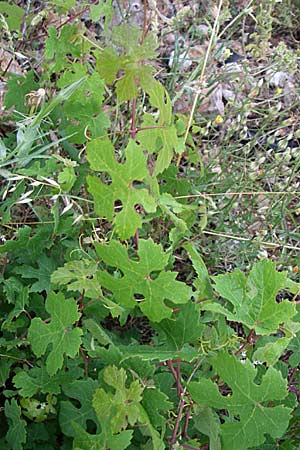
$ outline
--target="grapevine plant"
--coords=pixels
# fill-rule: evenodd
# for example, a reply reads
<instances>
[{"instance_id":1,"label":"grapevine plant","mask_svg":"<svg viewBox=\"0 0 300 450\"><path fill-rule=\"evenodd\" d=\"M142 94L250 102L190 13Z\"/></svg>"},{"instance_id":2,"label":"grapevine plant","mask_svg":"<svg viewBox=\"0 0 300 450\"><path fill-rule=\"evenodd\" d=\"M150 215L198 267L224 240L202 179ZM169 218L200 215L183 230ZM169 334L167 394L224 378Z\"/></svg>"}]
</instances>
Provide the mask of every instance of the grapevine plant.
<instances>
[{"instance_id":1,"label":"grapevine plant","mask_svg":"<svg viewBox=\"0 0 300 450\"><path fill-rule=\"evenodd\" d=\"M39 77L33 71L8 77L5 105L12 119L17 120L18 132L9 134L2 139L0 148L2 187L1 298L1 421L0 448L16 450L27 449L121 450L206 449L214 450L297 449L298 394L299 335L300 329L297 296L300 287L268 258L255 262L247 273L237 270L212 276L201 255L201 231L205 225L205 206L192 179L195 170L205 177L191 134L186 135L187 118L173 114L170 96L156 75L155 63L157 42L150 30L123 24L108 30L105 21L105 38L100 46L70 20L59 27L49 26L43 56L46 69ZM13 14L0 3L10 28L17 30L25 12L16 6ZM110 11L108 0L86 9L94 22ZM69 5L55 2L62 11Z\"/></svg>"}]
</instances>

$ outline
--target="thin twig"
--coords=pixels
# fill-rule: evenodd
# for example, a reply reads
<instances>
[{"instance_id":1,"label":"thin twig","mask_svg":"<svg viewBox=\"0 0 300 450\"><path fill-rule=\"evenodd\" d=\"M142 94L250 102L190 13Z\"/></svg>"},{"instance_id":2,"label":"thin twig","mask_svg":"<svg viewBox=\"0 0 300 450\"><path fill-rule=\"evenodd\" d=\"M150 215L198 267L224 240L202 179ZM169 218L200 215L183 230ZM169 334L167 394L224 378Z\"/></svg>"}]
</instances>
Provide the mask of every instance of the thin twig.
<instances>
[{"instance_id":1,"label":"thin twig","mask_svg":"<svg viewBox=\"0 0 300 450\"><path fill-rule=\"evenodd\" d=\"M190 439L188 435L188 427L190 416L191 407L189 405L186 410L185 417L185 421L182 436L188 440Z\"/></svg>"},{"instance_id":2,"label":"thin twig","mask_svg":"<svg viewBox=\"0 0 300 450\"><path fill-rule=\"evenodd\" d=\"M146 36L149 30L149 27L147 25L147 0L144 0L143 3L143 29L141 38L140 43L141 44L143 43Z\"/></svg>"},{"instance_id":3,"label":"thin twig","mask_svg":"<svg viewBox=\"0 0 300 450\"><path fill-rule=\"evenodd\" d=\"M200 358L199 358L186 382L186 384L181 394L180 403L179 401L177 416L173 432L170 441L170 450L174 450L174 445L176 442L177 435L179 427L180 422L181 422L183 410L186 402L185 401L185 397L187 390L187 388L189 384L199 367L202 362L203 358L204 357Z\"/></svg>"},{"instance_id":4,"label":"thin twig","mask_svg":"<svg viewBox=\"0 0 300 450\"><path fill-rule=\"evenodd\" d=\"M203 193L187 195L180 196L176 196L173 198L179 199L204 197L202 198L217 196L236 196L241 195L245 196L266 195L300 195L300 191L243 191L239 192L231 192L213 193L209 193L203 192Z\"/></svg>"},{"instance_id":5,"label":"thin twig","mask_svg":"<svg viewBox=\"0 0 300 450\"><path fill-rule=\"evenodd\" d=\"M176 382L177 392L178 397L180 397L181 393L183 392L183 388L181 383L180 380L180 371L178 377L178 373L175 369L172 360L167 360L166 363L170 370ZM177 362L178 364L178 359Z\"/></svg>"},{"instance_id":6,"label":"thin twig","mask_svg":"<svg viewBox=\"0 0 300 450\"><path fill-rule=\"evenodd\" d=\"M245 238L238 236L215 232L203 230L202 234L212 235L213 236L222 237L239 241L250 242L257 244L263 247L270 247L276 249L286 249L300 251L300 247L293 246L284 244L277 244L269 242L263 241L259 241L252 238Z\"/></svg>"}]
</instances>

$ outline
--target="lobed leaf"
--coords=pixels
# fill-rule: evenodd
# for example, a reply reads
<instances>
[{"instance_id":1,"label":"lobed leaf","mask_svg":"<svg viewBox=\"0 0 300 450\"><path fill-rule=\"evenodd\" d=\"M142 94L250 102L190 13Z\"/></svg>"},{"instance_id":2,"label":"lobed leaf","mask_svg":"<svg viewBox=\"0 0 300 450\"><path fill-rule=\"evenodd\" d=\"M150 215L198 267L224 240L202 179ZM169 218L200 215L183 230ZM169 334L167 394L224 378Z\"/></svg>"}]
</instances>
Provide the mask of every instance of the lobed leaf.
<instances>
[{"instance_id":1,"label":"lobed leaf","mask_svg":"<svg viewBox=\"0 0 300 450\"><path fill-rule=\"evenodd\" d=\"M54 375L63 365L63 358L65 354L73 359L78 352L81 342L82 329L78 328L72 328L72 325L79 320L80 316L77 304L74 299L66 299L62 293L55 294L54 292L51 292L46 299L46 310L51 314L51 321L49 324L45 323L39 318L34 318L31 322L28 334L28 339L31 344L32 349L35 355L39 357L45 354L49 346L51 349L47 358L46 367L49 375Z\"/></svg>"},{"instance_id":2,"label":"lobed leaf","mask_svg":"<svg viewBox=\"0 0 300 450\"><path fill-rule=\"evenodd\" d=\"M147 212L154 212L156 209L155 201L146 188L138 188L133 185L134 181L146 181L149 175L146 163L146 157L138 145L131 140L125 150L126 162L122 165L115 160L114 147L108 138L103 138L94 140L87 145L87 155L91 168L96 171L107 172L111 177L111 184L107 185L94 176L87 176L88 189L93 196L95 204L95 211L101 217L105 217L109 220L114 222L117 232L121 239L127 239L134 235L135 231L142 226L142 222L141 215L136 212L135 205L142 205ZM115 214L114 209L114 205L117 200L121 202L123 207L122 211Z\"/></svg>"},{"instance_id":3,"label":"lobed leaf","mask_svg":"<svg viewBox=\"0 0 300 450\"><path fill-rule=\"evenodd\" d=\"M139 240L138 261L130 260L126 249L120 242L112 241L107 245L103 245L95 244L97 253L107 265L120 269L124 275L120 278L116 278L104 271L99 272L98 278L102 286L111 291L118 302L126 307L131 309L137 304L142 312L151 320L155 322L159 322L165 318L171 317L172 313L172 307L166 305L165 301L169 300L176 304L183 304L188 302L192 293L191 288L184 283L176 280L177 273L164 270L168 260L168 255L164 253L161 245L155 244L152 239L144 240ZM143 298L137 299L138 295Z\"/></svg>"},{"instance_id":4,"label":"lobed leaf","mask_svg":"<svg viewBox=\"0 0 300 450\"><path fill-rule=\"evenodd\" d=\"M264 443L267 434L275 438L280 438L286 431L290 417L291 409L281 405L274 406L274 402L281 401L288 395L287 382L283 378L281 373L273 368L269 368L263 376L260 384L256 384L255 379L257 371L248 359L243 364L233 356L222 350L217 356L210 359L215 371L223 382L231 389L232 393L226 396L221 394L216 383L210 380L202 378L197 382L191 382L188 387L191 397L198 405L210 407L219 410L227 410L231 418L220 425L220 431L222 442L222 450L244 450L258 447Z\"/></svg>"}]
</instances>

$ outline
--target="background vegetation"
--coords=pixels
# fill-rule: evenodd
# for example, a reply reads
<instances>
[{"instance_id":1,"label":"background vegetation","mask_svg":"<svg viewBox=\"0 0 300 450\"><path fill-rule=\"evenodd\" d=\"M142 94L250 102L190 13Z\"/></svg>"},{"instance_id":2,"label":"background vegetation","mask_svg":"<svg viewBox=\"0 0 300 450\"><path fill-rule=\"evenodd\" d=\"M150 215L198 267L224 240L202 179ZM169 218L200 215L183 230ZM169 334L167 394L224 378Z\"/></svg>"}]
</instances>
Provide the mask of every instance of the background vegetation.
<instances>
[{"instance_id":1,"label":"background vegetation","mask_svg":"<svg viewBox=\"0 0 300 450\"><path fill-rule=\"evenodd\" d=\"M1 261L0 290L1 313L0 362L1 406L0 449L150 450L175 449L245 450L300 449L299 414L299 214L299 3L289 0L196 2L186 1L19 1L0 2L1 75L0 88Z\"/></svg>"}]
</instances>

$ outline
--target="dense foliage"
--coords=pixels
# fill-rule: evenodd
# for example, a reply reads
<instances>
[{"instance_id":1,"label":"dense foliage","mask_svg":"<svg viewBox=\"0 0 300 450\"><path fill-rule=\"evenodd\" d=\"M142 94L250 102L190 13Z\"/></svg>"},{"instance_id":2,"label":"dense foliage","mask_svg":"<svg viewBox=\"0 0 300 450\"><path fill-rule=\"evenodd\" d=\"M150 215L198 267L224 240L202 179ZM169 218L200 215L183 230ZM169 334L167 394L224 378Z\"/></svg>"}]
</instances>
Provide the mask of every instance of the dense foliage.
<instances>
[{"instance_id":1,"label":"dense foliage","mask_svg":"<svg viewBox=\"0 0 300 450\"><path fill-rule=\"evenodd\" d=\"M201 193L212 183L213 173L204 164L193 135L200 130L192 115L174 114L170 96L156 69L158 40L145 21L140 27L123 19L113 27L114 6L112 1L82 2L56 0L51 2L53 16L33 12L12 2L0 2L3 40L10 56L1 70L5 88L0 147L1 197L1 329L0 346L1 414L0 449L149 450L178 449L247 450L296 449L299 444L299 338L300 328L298 298L300 287L291 273L279 269L271 258L256 258L249 266L219 273L211 265L207 269L200 236L208 223L207 208L213 207ZM13 73L11 67L26 36L30 38L30 52L39 54L40 65L19 74ZM213 48L217 28L212 26L209 48ZM253 34L253 48L257 51L256 39L263 39L258 26L257 35ZM44 30L42 38L35 36L34 27ZM199 88L204 83L203 70L200 74ZM101 23L100 38L94 30ZM216 13L215 25L222 19Z\"/></svg>"}]
</instances>

